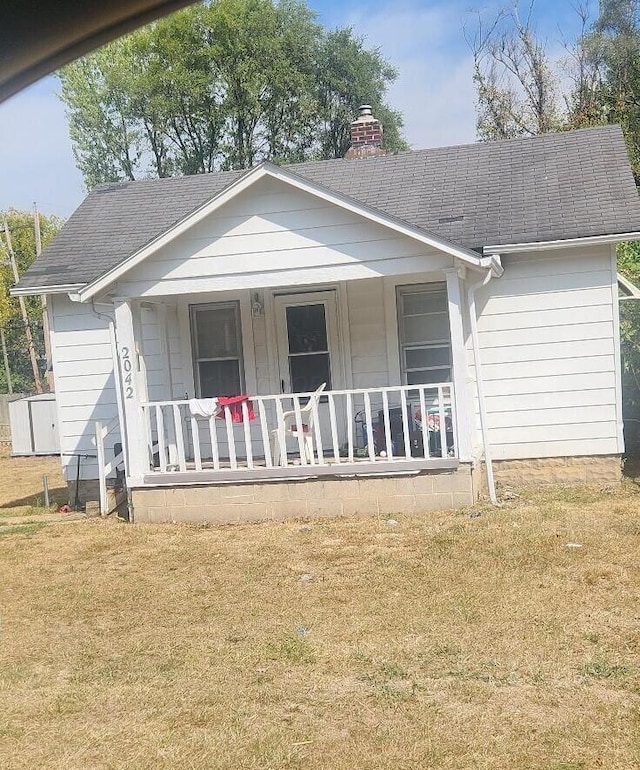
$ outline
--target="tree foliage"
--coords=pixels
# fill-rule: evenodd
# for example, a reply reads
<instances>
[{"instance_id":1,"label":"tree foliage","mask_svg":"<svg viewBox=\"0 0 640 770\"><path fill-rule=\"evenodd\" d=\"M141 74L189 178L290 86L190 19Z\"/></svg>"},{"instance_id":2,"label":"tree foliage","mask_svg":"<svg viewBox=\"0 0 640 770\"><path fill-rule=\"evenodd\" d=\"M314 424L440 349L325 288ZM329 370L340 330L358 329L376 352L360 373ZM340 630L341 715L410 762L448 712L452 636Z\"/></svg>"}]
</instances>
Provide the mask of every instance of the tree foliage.
<instances>
[{"instance_id":1,"label":"tree foliage","mask_svg":"<svg viewBox=\"0 0 640 770\"><path fill-rule=\"evenodd\" d=\"M34 385L24 326L17 299L8 294L15 282L10 264L4 233L0 233L0 326L4 328L14 389L18 392L32 392ZM5 217L11 233L12 246L14 251L19 274L23 274L35 259L36 255L34 222L33 213L11 209L5 212L0 212L0 222L4 223ZM39 297L27 297L25 302L34 337L34 342L43 374L45 369L44 341L42 335L42 305ZM61 228L63 222L57 217L40 215L40 224L43 248ZM3 363L0 356L0 393L7 392L7 381Z\"/></svg>"},{"instance_id":2,"label":"tree foliage","mask_svg":"<svg viewBox=\"0 0 640 770\"><path fill-rule=\"evenodd\" d=\"M467 36L473 55L477 102L477 131L480 139L510 138L618 122L623 127L636 180L640 182L640 0L600 0L598 16L594 19L590 18L588 5L576 5L575 10L580 29L574 40L561 40L565 55L553 57L548 41L541 37L534 22L535 0L531 0L523 13L518 2L501 12L487 24L480 15L472 33Z\"/></svg>"},{"instance_id":3,"label":"tree foliage","mask_svg":"<svg viewBox=\"0 0 640 770\"><path fill-rule=\"evenodd\" d=\"M148 176L167 176L246 168L266 159L281 163L341 156L348 150L348 128L361 102L371 103L384 124L386 144L391 151L407 148L401 134L402 118L385 103L386 90L398 75L377 49L369 50L349 27L329 32L315 22L314 13L300 0L219 0L191 7L140 30L66 67L60 74L63 101L67 104L71 136L77 163L89 188L104 182Z\"/></svg>"},{"instance_id":4,"label":"tree foliage","mask_svg":"<svg viewBox=\"0 0 640 770\"><path fill-rule=\"evenodd\" d=\"M532 15L534 4L531 3L525 14L522 14L517 4L500 12L487 27L479 15L475 32L468 38L473 54L474 71L473 75L477 93L477 130L480 139L485 140L530 136L558 129L561 121L558 89L552 61L544 40L537 34Z\"/></svg>"},{"instance_id":5,"label":"tree foliage","mask_svg":"<svg viewBox=\"0 0 640 770\"><path fill-rule=\"evenodd\" d=\"M594 101L599 105L602 122L621 124L624 130L636 181L640 180L640 0L600 0L600 12L591 32L584 39L584 46L594 71L597 75L594 91Z\"/></svg>"}]
</instances>

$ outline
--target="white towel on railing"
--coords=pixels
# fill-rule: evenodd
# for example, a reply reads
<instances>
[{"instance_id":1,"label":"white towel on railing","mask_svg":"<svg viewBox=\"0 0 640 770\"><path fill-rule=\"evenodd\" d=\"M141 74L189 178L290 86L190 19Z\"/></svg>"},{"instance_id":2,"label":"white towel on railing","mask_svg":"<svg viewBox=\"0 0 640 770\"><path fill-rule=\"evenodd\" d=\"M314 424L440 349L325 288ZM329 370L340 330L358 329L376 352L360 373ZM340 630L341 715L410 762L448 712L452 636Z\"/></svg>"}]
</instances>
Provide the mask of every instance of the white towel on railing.
<instances>
[{"instance_id":1,"label":"white towel on railing","mask_svg":"<svg viewBox=\"0 0 640 770\"><path fill-rule=\"evenodd\" d=\"M189 399L189 408L191 416L209 417L214 416L218 410L218 398L211 398L195 399Z\"/></svg>"}]
</instances>

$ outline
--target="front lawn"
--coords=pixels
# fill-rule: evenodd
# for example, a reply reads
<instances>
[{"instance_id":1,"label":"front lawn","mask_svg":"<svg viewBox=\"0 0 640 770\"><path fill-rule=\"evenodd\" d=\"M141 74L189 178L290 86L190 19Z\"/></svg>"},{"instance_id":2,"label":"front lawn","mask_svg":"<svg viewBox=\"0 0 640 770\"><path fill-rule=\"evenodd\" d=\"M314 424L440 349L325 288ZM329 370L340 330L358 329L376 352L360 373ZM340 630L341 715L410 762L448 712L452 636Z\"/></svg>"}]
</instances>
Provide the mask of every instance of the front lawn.
<instances>
[{"instance_id":1,"label":"front lawn","mask_svg":"<svg viewBox=\"0 0 640 770\"><path fill-rule=\"evenodd\" d=\"M99 520L4 531L0 539L0 766L5 769L192 769L449 770L591 770L629 770L640 765L640 498L630 481L624 492L569 490L525 496L500 509L480 508L459 512L396 517L396 524L377 517L219 527L131 525Z\"/></svg>"}]
</instances>

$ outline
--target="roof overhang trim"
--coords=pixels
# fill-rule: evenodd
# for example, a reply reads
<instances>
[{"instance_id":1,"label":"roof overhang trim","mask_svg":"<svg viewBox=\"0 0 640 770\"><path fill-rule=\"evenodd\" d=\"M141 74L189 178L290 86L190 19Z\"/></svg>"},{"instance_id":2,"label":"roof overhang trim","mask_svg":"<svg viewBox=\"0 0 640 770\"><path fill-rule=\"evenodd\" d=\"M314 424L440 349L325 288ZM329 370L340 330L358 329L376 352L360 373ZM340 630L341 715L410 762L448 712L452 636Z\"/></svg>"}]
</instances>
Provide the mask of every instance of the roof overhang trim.
<instances>
[{"instance_id":1,"label":"roof overhang trim","mask_svg":"<svg viewBox=\"0 0 640 770\"><path fill-rule=\"evenodd\" d=\"M109 286L143 261L264 177L270 177L284 182L296 188L327 201L450 255L470 269L481 272L494 268L495 262L486 262L479 254L380 211L304 178L290 171L267 162L249 170L210 200L125 260L95 280L82 286L76 287L74 293L79 301L87 301L107 290ZM23 289L24 293L29 293L29 289Z\"/></svg>"},{"instance_id":2,"label":"roof overhang trim","mask_svg":"<svg viewBox=\"0 0 640 770\"><path fill-rule=\"evenodd\" d=\"M61 284L61 285L22 287L13 287L10 291L10 296L26 296L43 295L66 294L79 291L83 286L83 284Z\"/></svg>"},{"instance_id":3,"label":"roof overhang trim","mask_svg":"<svg viewBox=\"0 0 640 770\"><path fill-rule=\"evenodd\" d=\"M487 246L483 248L483 253L488 254L498 252L503 255L534 251L547 250L578 246L587 246L596 245L615 244L620 242L640 240L640 230L631 232L567 239L539 242L516 243Z\"/></svg>"}]
</instances>

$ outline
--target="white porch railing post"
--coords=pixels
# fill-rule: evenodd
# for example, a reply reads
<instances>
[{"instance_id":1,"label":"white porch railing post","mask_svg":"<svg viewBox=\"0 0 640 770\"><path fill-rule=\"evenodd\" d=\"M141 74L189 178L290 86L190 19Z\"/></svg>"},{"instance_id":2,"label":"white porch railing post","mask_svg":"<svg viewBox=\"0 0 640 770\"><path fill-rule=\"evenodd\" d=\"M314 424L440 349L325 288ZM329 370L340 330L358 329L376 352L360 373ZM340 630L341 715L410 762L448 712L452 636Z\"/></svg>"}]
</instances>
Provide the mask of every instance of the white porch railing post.
<instances>
[{"instance_id":1,"label":"white porch railing post","mask_svg":"<svg viewBox=\"0 0 640 770\"><path fill-rule=\"evenodd\" d=\"M100 512L103 516L109 514L108 505L106 476L105 465L105 450L104 441L105 431L102 421L96 421L95 426L95 430L99 483Z\"/></svg>"},{"instance_id":2,"label":"white porch railing post","mask_svg":"<svg viewBox=\"0 0 640 770\"><path fill-rule=\"evenodd\" d=\"M146 446L147 430L144 424L140 393L140 378L137 348L134 331L133 312L130 302L125 300L116 300L115 305L115 327L118 352L118 361L122 391L124 412L126 423L126 443L127 469L130 477L139 479L149 471L148 454L148 447Z\"/></svg>"},{"instance_id":3,"label":"white porch railing post","mask_svg":"<svg viewBox=\"0 0 640 770\"><path fill-rule=\"evenodd\" d=\"M447 443L447 429L453 428L453 441L455 446L456 416L452 382L438 384L393 386L331 391L326 391L328 410L320 411L318 393L283 394L252 397L254 416L247 402L242 404L242 425L234 423L230 406L224 405L223 420L212 414L204 425L194 416L188 416L189 400L145 402L139 404L143 417L157 433L157 441L148 450L152 459L157 451L158 461L149 466L149 458L143 473L176 474L222 473L228 482L233 477L279 478L288 476L288 468L298 477L302 469L311 475L345 471L349 475L361 468L363 473L384 473L392 464L401 463L400 471L413 463L417 469L426 461L447 464L438 467L451 467L457 461L456 454ZM287 423L294 416L292 437L297 439L298 457L287 459ZM203 453L200 438L200 427L207 427L211 443L211 462ZM193 457L187 456L184 435L186 423L195 437ZM363 447L358 446L355 428L360 415L366 428ZM166 438L168 431L174 434L176 462L172 462L171 447ZM323 437L329 429L331 445L324 454ZM293 401L293 410L284 411L283 404L287 400ZM439 451L430 452L429 439L439 445ZM302 407L301 400L315 397L316 401ZM259 420L258 430L251 431L250 421ZM107 476L115 466L109 462L104 468ZM420 431L423 443L422 451L415 451L419 446ZM343 399L338 410L335 398ZM413 437L419 443L414 447L410 444Z\"/></svg>"},{"instance_id":4,"label":"white porch railing post","mask_svg":"<svg viewBox=\"0 0 640 770\"><path fill-rule=\"evenodd\" d=\"M462 461L468 461L472 460L473 434L473 427L471 393L463 324L462 303L462 294L460 284L460 278L457 271L446 272L447 289L452 355L452 381L454 386L452 396L454 418L457 422L457 428L456 432L458 443L456 450L457 457Z\"/></svg>"}]
</instances>

